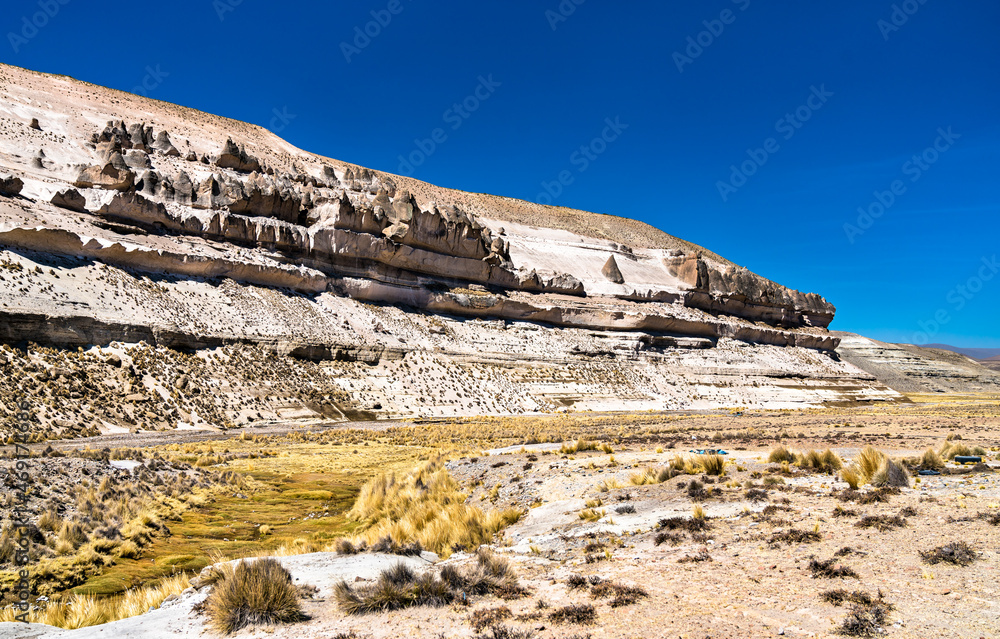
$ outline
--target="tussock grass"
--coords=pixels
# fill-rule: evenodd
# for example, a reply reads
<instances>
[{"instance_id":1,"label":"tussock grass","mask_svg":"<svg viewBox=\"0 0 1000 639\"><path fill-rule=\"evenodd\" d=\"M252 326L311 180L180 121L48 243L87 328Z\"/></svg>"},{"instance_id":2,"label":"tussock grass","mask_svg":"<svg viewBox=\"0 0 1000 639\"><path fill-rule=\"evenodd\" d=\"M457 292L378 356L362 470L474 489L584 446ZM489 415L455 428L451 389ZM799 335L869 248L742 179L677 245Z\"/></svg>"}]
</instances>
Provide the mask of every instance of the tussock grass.
<instances>
[{"instance_id":1,"label":"tussock grass","mask_svg":"<svg viewBox=\"0 0 1000 639\"><path fill-rule=\"evenodd\" d=\"M871 446L866 446L860 453L857 462L858 471L863 483L870 483L873 478L886 459L885 455Z\"/></svg>"},{"instance_id":2,"label":"tussock grass","mask_svg":"<svg viewBox=\"0 0 1000 639\"><path fill-rule=\"evenodd\" d=\"M725 476L725 459L720 455L700 455L696 458L695 462L702 470L705 474L715 476Z\"/></svg>"},{"instance_id":3,"label":"tussock grass","mask_svg":"<svg viewBox=\"0 0 1000 639\"><path fill-rule=\"evenodd\" d=\"M944 444L941 449L940 454L942 457L948 460L952 460L957 456L967 456L973 454L973 450L967 445L961 443L957 443L949 441Z\"/></svg>"},{"instance_id":4,"label":"tussock grass","mask_svg":"<svg viewBox=\"0 0 1000 639\"><path fill-rule=\"evenodd\" d=\"M305 619L299 603L299 594L288 571L274 558L263 558L251 561L241 561L234 566L226 563L221 569L222 577L214 586L205 603L205 610L213 628L223 634L231 634L247 626L296 622Z\"/></svg>"},{"instance_id":5,"label":"tussock grass","mask_svg":"<svg viewBox=\"0 0 1000 639\"><path fill-rule=\"evenodd\" d=\"M364 585L356 588L343 581L335 586L334 599L343 612L354 615L388 611L417 606L429 606L438 607L450 604L461 596L493 594L505 599L514 599L526 596L527 590L519 584L517 577L507 560L481 548L477 553L477 563L463 572L452 565L445 566L438 575L427 573L418 575L402 563L382 572L374 584Z\"/></svg>"},{"instance_id":6,"label":"tussock grass","mask_svg":"<svg viewBox=\"0 0 1000 639\"><path fill-rule=\"evenodd\" d=\"M475 548L490 541L495 534L521 517L523 511L513 508L485 511L465 503L466 497L444 466L444 461L440 457L424 464L405 477L400 479L394 474L384 474L374 478L363 486L348 516L355 521L362 522L364 530L358 537L370 545L386 536L400 544L416 542L445 558L457 549Z\"/></svg>"},{"instance_id":7,"label":"tussock grass","mask_svg":"<svg viewBox=\"0 0 1000 639\"><path fill-rule=\"evenodd\" d=\"M794 453L784 446L782 445L769 452L768 461L770 463L780 463L785 462L792 463L795 461L795 457Z\"/></svg>"},{"instance_id":8,"label":"tussock grass","mask_svg":"<svg viewBox=\"0 0 1000 639\"><path fill-rule=\"evenodd\" d=\"M652 485L662 483L674 477L677 473L670 467L664 468L646 468L641 471L632 474L629 479L630 483L637 486L646 485Z\"/></svg>"},{"instance_id":9,"label":"tussock grass","mask_svg":"<svg viewBox=\"0 0 1000 639\"><path fill-rule=\"evenodd\" d=\"M917 464L917 468L924 470L940 470L945 467L945 462L941 454L936 451L932 448L928 448L920 459Z\"/></svg>"},{"instance_id":10,"label":"tussock grass","mask_svg":"<svg viewBox=\"0 0 1000 639\"><path fill-rule=\"evenodd\" d=\"M109 597L102 597L87 595L74 595L51 603L43 610L29 610L28 618L31 623L45 624L66 629L78 629L112 622L146 613L149 609L158 607L169 596L178 594L189 587L188 576L180 574L162 580L155 585L129 590L120 595ZM19 612L8 606L0 612L0 622L13 622Z\"/></svg>"}]
</instances>

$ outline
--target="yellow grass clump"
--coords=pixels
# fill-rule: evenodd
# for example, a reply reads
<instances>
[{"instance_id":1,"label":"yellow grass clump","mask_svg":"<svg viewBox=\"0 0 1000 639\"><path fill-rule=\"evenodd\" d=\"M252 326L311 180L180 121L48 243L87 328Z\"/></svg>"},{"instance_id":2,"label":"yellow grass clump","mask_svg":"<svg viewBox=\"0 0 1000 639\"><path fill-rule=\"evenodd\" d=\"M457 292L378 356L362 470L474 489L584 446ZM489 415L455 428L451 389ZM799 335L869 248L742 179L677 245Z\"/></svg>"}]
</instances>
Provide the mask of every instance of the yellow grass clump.
<instances>
[{"instance_id":1,"label":"yellow grass clump","mask_svg":"<svg viewBox=\"0 0 1000 639\"><path fill-rule=\"evenodd\" d=\"M110 597L83 595L73 595L65 599L54 601L43 610L30 611L28 617L31 623L45 624L66 629L75 629L103 624L143 614L151 608L157 608L168 596L178 594L189 587L189 577L182 573L162 580L156 585L128 590L120 595ZM0 611L0 622L13 622L18 611L9 607Z\"/></svg>"},{"instance_id":2,"label":"yellow grass clump","mask_svg":"<svg viewBox=\"0 0 1000 639\"><path fill-rule=\"evenodd\" d=\"M423 547L446 557L459 548L472 549L490 541L495 534L521 517L523 511L515 508L483 510L465 503L467 497L446 469L442 458L438 458L424 464L402 479L393 474L383 474L374 478L363 486L348 516L364 526L359 538L370 544L387 536L400 544L419 542Z\"/></svg>"}]
</instances>

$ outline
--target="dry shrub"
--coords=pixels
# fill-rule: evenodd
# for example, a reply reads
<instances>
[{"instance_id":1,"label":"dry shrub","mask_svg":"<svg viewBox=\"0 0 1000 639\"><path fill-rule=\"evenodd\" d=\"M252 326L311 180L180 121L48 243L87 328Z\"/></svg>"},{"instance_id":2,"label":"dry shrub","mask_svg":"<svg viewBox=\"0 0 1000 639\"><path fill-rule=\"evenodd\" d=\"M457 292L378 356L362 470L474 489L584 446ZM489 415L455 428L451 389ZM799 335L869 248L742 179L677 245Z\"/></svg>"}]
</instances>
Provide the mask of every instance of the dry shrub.
<instances>
[{"instance_id":1,"label":"dry shrub","mask_svg":"<svg viewBox=\"0 0 1000 639\"><path fill-rule=\"evenodd\" d=\"M567 585L570 590L580 589L587 587L587 579L581 575L577 574L572 574L567 580Z\"/></svg>"},{"instance_id":2,"label":"dry shrub","mask_svg":"<svg viewBox=\"0 0 1000 639\"><path fill-rule=\"evenodd\" d=\"M881 514L882 515L871 515L863 517L854 525L859 528L875 528L881 532L887 532L895 528L906 526L906 519L897 515L893 516Z\"/></svg>"},{"instance_id":3,"label":"dry shrub","mask_svg":"<svg viewBox=\"0 0 1000 639\"><path fill-rule=\"evenodd\" d=\"M584 605L568 605L556 609L548 615L549 620L554 623L591 624L596 621L596 611L593 605L588 604Z\"/></svg>"},{"instance_id":4,"label":"dry shrub","mask_svg":"<svg viewBox=\"0 0 1000 639\"><path fill-rule=\"evenodd\" d=\"M222 570L223 577L214 586L205 603L205 608L212 626L222 634L230 634L248 626L295 622L305 619L300 607L298 594L289 572L275 559L265 558L252 561L241 561L234 567L228 563Z\"/></svg>"},{"instance_id":5,"label":"dry shrub","mask_svg":"<svg viewBox=\"0 0 1000 639\"><path fill-rule=\"evenodd\" d=\"M812 558L809 563L808 567L812 574L813 578L858 578L857 573L851 568L837 563L835 559L819 560Z\"/></svg>"},{"instance_id":6,"label":"dry shrub","mask_svg":"<svg viewBox=\"0 0 1000 639\"><path fill-rule=\"evenodd\" d=\"M823 592L819 595L822 600L835 606L840 606L846 603L850 603L868 606L882 599L882 595L880 591L878 598L873 597L867 593L862 591L848 591L844 589L837 589Z\"/></svg>"},{"instance_id":7,"label":"dry shrub","mask_svg":"<svg viewBox=\"0 0 1000 639\"><path fill-rule=\"evenodd\" d=\"M707 518L690 518L675 516L675 517L660 519L657 525L659 529L663 529L671 531L678 530L684 530L690 532L703 532L711 529L711 525Z\"/></svg>"},{"instance_id":8,"label":"dry shrub","mask_svg":"<svg viewBox=\"0 0 1000 639\"><path fill-rule=\"evenodd\" d=\"M968 566L980 557L967 542L961 541L956 541L943 546L940 546L928 551L921 551L920 555L924 562L934 565L942 562L960 566Z\"/></svg>"},{"instance_id":9,"label":"dry shrub","mask_svg":"<svg viewBox=\"0 0 1000 639\"><path fill-rule=\"evenodd\" d=\"M481 609L474 612L470 618L470 622L473 628L476 632L480 632L486 628L498 625L503 621L513 616L511 610L506 606L500 606L502 607Z\"/></svg>"},{"instance_id":10,"label":"dry shrub","mask_svg":"<svg viewBox=\"0 0 1000 639\"><path fill-rule=\"evenodd\" d=\"M603 581L591 587L591 596L596 599L601 598L611 598L610 606L614 608L636 603L641 599L649 596L647 591L640 587L634 586L627 586L609 581Z\"/></svg>"},{"instance_id":11,"label":"dry shrub","mask_svg":"<svg viewBox=\"0 0 1000 639\"><path fill-rule=\"evenodd\" d=\"M654 540L654 545L658 546L664 543L667 543L672 546L680 545L683 541L683 536L677 533L668 533L660 532L655 535Z\"/></svg>"},{"instance_id":12,"label":"dry shrub","mask_svg":"<svg viewBox=\"0 0 1000 639\"><path fill-rule=\"evenodd\" d=\"M518 583L517 577L507 560L482 549L477 553L477 563L464 572L451 565L444 566L438 576L428 573L418 575L402 562L382 572L374 584L363 585L356 588L343 581L337 584L334 590L334 599L346 614L363 614L393 610L416 606L443 606L455 601L461 595L479 595L492 594L505 599L513 599L525 596L528 591Z\"/></svg>"},{"instance_id":13,"label":"dry shrub","mask_svg":"<svg viewBox=\"0 0 1000 639\"><path fill-rule=\"evenodd\" d=\"M879 600L869 604L852 604L850 611L838 629L839 634L858 637L874 637L879 636L884 632L883 628L887 622L889 613L893 610L893 606Z\"/></svg>"},{"instance_id":14,"label":"dry shrub","mask_svg":"<svg viewBox=\"0 0 1000 639\"><path fill-rule=\"evenodd\" d=\"M772 547L778 546L783 543L787 544L798 543L814 543L822 540L822 535L814 531L806 531L794 529L790 529L782 532L772 534L768 542Z\"/></svg>"}]
</instances>

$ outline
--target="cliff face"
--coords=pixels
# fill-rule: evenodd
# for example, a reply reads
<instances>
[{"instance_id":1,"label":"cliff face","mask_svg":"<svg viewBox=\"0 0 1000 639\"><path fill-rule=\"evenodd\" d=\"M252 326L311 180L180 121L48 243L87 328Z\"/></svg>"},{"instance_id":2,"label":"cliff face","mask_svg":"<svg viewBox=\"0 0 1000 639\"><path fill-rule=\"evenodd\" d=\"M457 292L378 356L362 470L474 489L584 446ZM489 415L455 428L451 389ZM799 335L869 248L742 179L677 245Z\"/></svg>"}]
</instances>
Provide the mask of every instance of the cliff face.
<instances>
[{"instance_id":1,"label":"cliff face","mask_svg":"<svg viewBox=\"0 0 1000 639\"><path fill-rule=\"evenodd\" d=\"M549 356L570 361L589 351L592 343L559 343L556 331L601 332L642 361L732 343L744 344L747 361L763 346L831 352L840 341L825 330L836 310L821 297L784 288L707 251L638 222L446 189L306 153L257 127L71 80L0 65L0 174L0 240L7 262L31 270L31 286L3 285L4 342L33 341L65 346L140 341L193 348L250 341L319 359L356 349L405 353L440 348L433 337L416 340L398 325L369 336L344 329L367 303L397 308L407 318L438 316L538 325L556 345ZM866 376L818 354L805 356L802 376ZM109 279L107 270L152 278L157 287L139 292L140 302L122 300L126 278ZM222 281L261 301L235 313L220 291ZM78 278L79 286L63 287L67 276ZM312 318L303 323L289 308Z\"/></svg>"}]
</instances>

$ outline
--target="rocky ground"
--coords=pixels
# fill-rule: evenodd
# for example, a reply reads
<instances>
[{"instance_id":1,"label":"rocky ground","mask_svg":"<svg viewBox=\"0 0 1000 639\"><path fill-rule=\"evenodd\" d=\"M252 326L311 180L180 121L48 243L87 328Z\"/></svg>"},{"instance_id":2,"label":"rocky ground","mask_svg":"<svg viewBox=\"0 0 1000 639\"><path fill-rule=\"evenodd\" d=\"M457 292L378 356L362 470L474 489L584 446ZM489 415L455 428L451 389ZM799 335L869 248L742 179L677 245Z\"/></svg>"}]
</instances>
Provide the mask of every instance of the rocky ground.
<instances>
[{"instance_id":1,"label":"rocky ground","mask_svg":"<svg viewBox=\"0 0 1000 639\"><path fill-rule=\"evenodd\" d=\"M862 592L890 607L879 637L992 637L999 631L1000 595L996 585L1000 558L1000 457L997 400L958 398L948 402L920 403L901 408L676 415L619 430L599 419L580 431L584 440L541 443L552 424L526 421L521 443L454 456L447 468L467 488L471 504L523 507L527 514L492 545L496 552L510 559L529 594L509 601L483 595L441 608L416 608L365 616L344 615L330 594L333 583L343 577L356 585L375 578L390 559L380 555L309 555L281 558L298 582L319 587L302 605L311 619L300 623L239 631L241 637L323 636L392 637L477 637L474 622L488 610L507 628L535 637L833 637L852 612L851 604L836 598ZM847 465L868 445L899 459L920 457L926 449L958 445L986 449L986 464L967 467L948 462L940 475L913 476L902 489L850 488L834 471L768 462L768 455L780 445L797 452L832 450ZM204 587L190 590L151 613L103 627L68 631L17 628L17 637L155 636L204 636L205 617L195 607L209 591ZM652 480L677 458L696 460L694 450L725 449L723 476L692 469ZM578 624L559 620L551 615L565 606L591 605L595 616ZM406 558L419 570L437 571L449 564L464 566L475 560L461 551L442 563ZM641 588L643 593L615 602L614 588L601 582ZM958 542L968 543L968 561L948 562ZM485 434L488 429L466 424L463 432ZM14 626L0 626L0 636L11 636Z\"/></svg>"}]
</instances>

